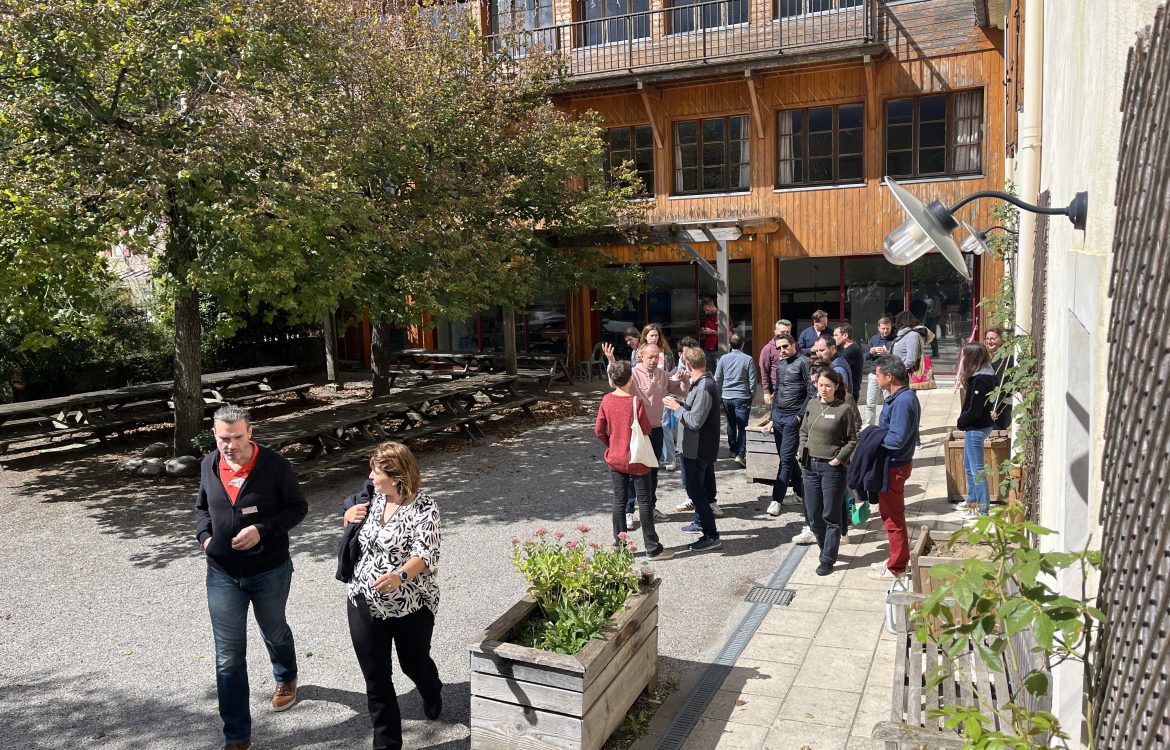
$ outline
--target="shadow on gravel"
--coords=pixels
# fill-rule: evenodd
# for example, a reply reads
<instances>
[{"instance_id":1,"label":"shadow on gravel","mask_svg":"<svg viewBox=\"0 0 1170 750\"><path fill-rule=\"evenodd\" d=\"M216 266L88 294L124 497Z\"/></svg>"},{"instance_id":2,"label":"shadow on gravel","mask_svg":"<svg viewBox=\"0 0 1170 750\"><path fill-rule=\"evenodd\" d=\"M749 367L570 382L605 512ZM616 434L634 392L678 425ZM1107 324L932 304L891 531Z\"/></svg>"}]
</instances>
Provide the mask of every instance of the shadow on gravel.
<instances>
[{"instance_id":1,"label":"shadow on gravel","mask_svg":"<svg viewBox=\"0 0 1170 750\"><path fill-rule=\"evenodd\" d=\"M212 713L154 700L149 693L122 691L113 694L100 674L89 680L71 680L65 683L54 676L42 673L13 680L0 674L0 696L0 747L27 750L56 750L67 747L103 747L179 748L219 746L219 719L214 713L214 683L207 685ZM315 747L319 745L342 747L368 746L371 732L364 693L307 684L300 689L298 705L314 702L334 703L347 710L345 719L321 726L307 726L297 720L297 707L273 721L253 696L253 714L256 745L271 748ZM422 719L422 702L409 680L400 676L401 687L411 686L398 697L404 721L404 738L410 747L450 750L467 747L470 695L468 681L444 686L444 713L437 723ZM206 700L188 702L207 707ZM286 730L273 732L274 725Z\"/></svg>"}]
</instances>

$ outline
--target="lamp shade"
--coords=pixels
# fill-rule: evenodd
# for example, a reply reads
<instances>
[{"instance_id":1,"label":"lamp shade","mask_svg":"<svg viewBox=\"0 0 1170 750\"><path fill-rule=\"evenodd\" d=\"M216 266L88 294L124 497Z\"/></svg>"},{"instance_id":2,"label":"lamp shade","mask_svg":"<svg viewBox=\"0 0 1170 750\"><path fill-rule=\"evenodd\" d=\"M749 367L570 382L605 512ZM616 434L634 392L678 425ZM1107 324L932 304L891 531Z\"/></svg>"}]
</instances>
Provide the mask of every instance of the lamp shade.
<instances>
[{"instance_id":1,"label":"lamp shade","mask_svg":"<svg viewBox=\"0 0 1170 750\"><path fill-rule=\"evenodd\" d=\"M907 265L936 246L950 264L969 282L971 277L961 251L951 235L957 224L943 205L936 201L928 206L887 175L885 182L909 218L886 237L883 246L883 256L894 265Z\"/></svg>"},{"instance_id":2,"label":"lamp shade","mask_svg":"<svg viewBox=\"0 0 1170 750\"><path fill-rule=\"evenodd\" d=\"M986 242L986 235L976 230L965 222L960 222L961 226L967 231L968 237L963 242L960 247L961 252L965 254L980 255L991 251Z\"/></svg>"}]
</instances>

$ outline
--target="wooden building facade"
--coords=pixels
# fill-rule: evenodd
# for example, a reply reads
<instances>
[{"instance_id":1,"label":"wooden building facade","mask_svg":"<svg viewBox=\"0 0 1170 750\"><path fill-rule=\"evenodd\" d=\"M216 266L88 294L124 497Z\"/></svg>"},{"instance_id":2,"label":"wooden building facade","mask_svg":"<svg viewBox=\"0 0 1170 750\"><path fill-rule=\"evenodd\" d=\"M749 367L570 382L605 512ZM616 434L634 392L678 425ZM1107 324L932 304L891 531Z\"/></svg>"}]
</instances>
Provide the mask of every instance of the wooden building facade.
<instances>
[{"instance_id":1,"label":"wooden building facade","mask_svg":"<svg viewBox=\"0 0 1170 750\"><path fill-rule=\"evenodd\" d=\"M571 290L516 316L518 344L533 350L567 351L575 359L585 359L603 339L620 345L625 327L660 322L672 340L697 332L700 298L720 296L733 330L747 338L753 355L768 338L775 320L784 316L803 328L816 308L853 323L858 339L874 331L879 315L909 308L933 328L953 355L979 319L978 302L995 291L1003 270L991 257L970 258L975 283L969 284L936 254L899 268L881 258L882 239L906 218L882 180L888 173L926 201L936 198L949 205L973 191L1005 186L1004 33L990 21L984 0L483 0L478 5L484 33L522 53L539 47L564 56L570 80L555 102L570 112L597 111L605 123L609 161L633 161L647 187L648 221L660 241L651 247L607 247L615 265L640 262L648 273L643 297L625 311L598 312L591 289ZM497 309L427 332L419 343L441 348L478 349L494 345L502 317ZM717 243L694 241L706 226L731 229L721 265ZM976 228L991 226L987 202L977 202L962 216ZM726 270L723 290L694 255Z\"/></svg>"}]
</instances>

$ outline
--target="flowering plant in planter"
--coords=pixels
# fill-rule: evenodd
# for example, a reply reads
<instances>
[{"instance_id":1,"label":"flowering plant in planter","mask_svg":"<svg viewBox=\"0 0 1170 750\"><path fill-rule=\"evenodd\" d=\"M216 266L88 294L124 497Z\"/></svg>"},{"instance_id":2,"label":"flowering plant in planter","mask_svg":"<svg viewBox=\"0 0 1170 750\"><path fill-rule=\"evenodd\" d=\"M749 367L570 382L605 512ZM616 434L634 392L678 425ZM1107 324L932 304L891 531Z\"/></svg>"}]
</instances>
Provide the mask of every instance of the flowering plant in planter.
<instances>
[{"instance_id":1,"label":"flowering plant in planter","mask_svg":"<svg viewBox=\"0 0 1170 750\"><path fill-rule=\"evenodd\" d=\"M635 545L624 532L619 535L620 544L612 546L585 540L590 528L583 523L576 526L580 536L570 539L561 531L551 532L539 527L532 537L524 540L513 537L513 563L527 579L529 594L538 604L538 613L521 625L513 635L513 641L524 646L570 655L578 653L587 642L601 633L610 617L624 605L629 597L639 591L639 576L634 564Z\"/></svg>"}]
</instances>

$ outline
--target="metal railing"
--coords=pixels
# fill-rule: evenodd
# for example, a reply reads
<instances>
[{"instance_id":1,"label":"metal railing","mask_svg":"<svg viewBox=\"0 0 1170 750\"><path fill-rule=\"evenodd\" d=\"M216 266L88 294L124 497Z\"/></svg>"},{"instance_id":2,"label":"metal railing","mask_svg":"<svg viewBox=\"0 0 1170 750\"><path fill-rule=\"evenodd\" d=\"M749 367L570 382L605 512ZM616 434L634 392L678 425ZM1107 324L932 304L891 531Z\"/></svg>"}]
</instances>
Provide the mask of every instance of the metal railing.
<instances>
[{"instance_id":1,"label":"metal railing","mask_svg":"<svg viewBox=\"0 0 1170 750\"><path fill-rule=\"evenodd\" d=\"M702 2L606 18L585 20L537 29L519 29L489 37L492 47L519 56L543 50L565 56L569 76L578 77L630 72L651 68L701 64L711 61L850 47L875 40L877 0L707 0Z\"/></svg>"}]
</instances>

